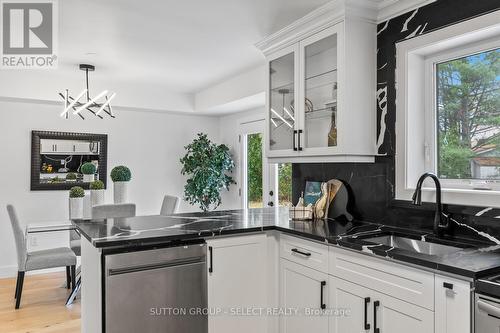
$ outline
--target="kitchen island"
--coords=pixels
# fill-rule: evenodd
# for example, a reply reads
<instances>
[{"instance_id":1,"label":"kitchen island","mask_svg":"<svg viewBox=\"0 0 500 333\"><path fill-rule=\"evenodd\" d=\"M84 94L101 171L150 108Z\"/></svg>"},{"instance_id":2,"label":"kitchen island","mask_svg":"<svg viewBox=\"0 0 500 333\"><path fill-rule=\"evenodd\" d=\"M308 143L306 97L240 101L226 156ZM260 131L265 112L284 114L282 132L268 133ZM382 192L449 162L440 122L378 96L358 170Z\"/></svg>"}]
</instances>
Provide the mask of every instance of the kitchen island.
<instances>
[{"instance_id":1,"label":"kitchen island","mask_svg":"<svg viewBox=\"0 0 500 333\"><path fill-rule=\"evenodd\" d=\"M195 331L222 333L224 326L239 325L239 332L250 332L257 327L263 331L277 332L280 325L285 321L282 306L286 303L280 281L282 260L287 259L285 263L305 259L317 271L333 269L340 257L326 259L336 250L379 264L406 267L413 272L424 272L425 280L432 275L432 295L434 295L434 274L461 279L471 286L476 278L500 271L500 251L495 238L478 234L476 239L436 238L427 231L406 230L362 221L345 222L332 220L311 222L290 220L286 208L257 209L178 214L170 216L144 216L96 221L73 221L82 236L82 332L114 332L113 322L130 320L129 312L137 314L138 308L127 306L129 302L143 304L142 315L161 326L162 319L177 327L172 313L162 313L176 307L208 309L208 312L191 313L190 322L208 329ZM383 239L402 235L421 243L442 245L443 249L456 249L439 255L394 246L383 241L375 243L374 239ZM221 309L220 305L238 293L242 304L229 303L233 306L253 306L260 309L258 315L233 312L229 313L210 313ZM321 279L321 309L327 308L326 295L328 284ZM157 295L167 289L180 290L179 294L165 300ZM144 271L164 272L163 275L143 275L138 279L129 280L124 277L134 277ZM410 294L406 301L425 307L428 300L414 298ZM287 241L307 242L287 249ZM168 275L175 267L188 267L172 275ZM230 283L244 287L228 292ZM233 279L225 280L220 276L223 274ZM433 302L428 309L435 311ZM316 318L312 325L322 322ZM121 294L128 296L117 301ZM127 289L133 280L134 287ZM304 251L310 245L313 250ZM145 281L143 286L136 281ZM167 282L176 281L174 286ZM145 329L151 333L155 329Z\"/></svg>"}]
</instances>

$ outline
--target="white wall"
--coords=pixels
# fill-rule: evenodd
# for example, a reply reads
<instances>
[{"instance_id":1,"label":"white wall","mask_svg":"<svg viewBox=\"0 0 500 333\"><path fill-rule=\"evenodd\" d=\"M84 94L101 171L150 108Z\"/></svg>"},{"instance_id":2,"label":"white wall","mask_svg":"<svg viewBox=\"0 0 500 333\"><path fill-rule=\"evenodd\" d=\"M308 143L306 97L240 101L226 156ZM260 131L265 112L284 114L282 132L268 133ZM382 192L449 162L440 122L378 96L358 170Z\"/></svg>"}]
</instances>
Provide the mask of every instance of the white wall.
<instances>
[{"instance_id":1,"label":"white wall","mask_svg":"<svg viewBox=\"0 0 500 333\"><path fill-rule=\"evenodd\" d=\"M219 141L219 118L165 113L124 111L116 110L117 118L101 120L89 118L84 121L76 118L67 120L60 118L61 106L57 105L0 101L0 154L3 163L0 169L0 265L0 276L12 276L17 268L13 236L5 205L11 203L17 208L19 216L23 223L67 220L68 214L67 191L30 191L31 130L48 130L99 133L108 134L108 170L119 164L130 166L133 176L129 189L129 200L137 204L137 214L158 214L164 193L183 195L184 178L180 174L179 158L184 154L184 146L190 142L198 132L205 132L214 140ZM37 236L40 249L47 245L64 245L67 241L67 233ZM112 182L108 177L107 203L112 201ZM180 207L182 211L196 210L183 202Z\"/></svg>"},{"instance_id":2,"label":"white wall","mask_svg":"<svg viewBox=\"0 0 500 333\"><path fill-rule=\"evenodd\" d=\"M223 82L216 84L196 93L194 98L195 110L199 112L202 111L228 111L229 106L240 107L240 110L249 109L253 107L263 106L265 101L264 90L265 92L265 73L266 67L261 65L234 76Z\"/></svg>"},{"instance_id":3,"label":"white wall","mask_svg":"<svg viewBox=\"0 0 500 333\"><path fill-rule=\"evenodd\" d=\"M220 132L219 134L220 142L229 146L236 164L236 167L233 176L237 184L231 187L229 192L225 190L222 195L222 204L221 209L242 209L242 202L238 192L241 185L242 173L241 168L242 150L238 138L240 131L241 124L264 118L264 107L255 109L226 116L220 117Z\"/></svg>"}]
</instances>

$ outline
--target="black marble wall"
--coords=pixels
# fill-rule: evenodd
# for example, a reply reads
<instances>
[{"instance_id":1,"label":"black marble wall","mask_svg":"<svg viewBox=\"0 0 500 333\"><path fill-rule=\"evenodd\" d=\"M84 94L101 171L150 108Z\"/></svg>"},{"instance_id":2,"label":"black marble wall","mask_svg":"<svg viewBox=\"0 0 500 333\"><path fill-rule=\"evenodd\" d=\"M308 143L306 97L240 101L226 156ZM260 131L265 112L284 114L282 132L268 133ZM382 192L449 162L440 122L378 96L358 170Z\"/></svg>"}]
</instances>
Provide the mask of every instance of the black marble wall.
<instances>
[{"instance_id":1,"label":"black marble wall","mask_svg":"<svg viewBox=\"0 0 500 333\"><path fill-rule=\"evenodd\" d=\"M380 154L387 154L383 157L377 157L375 164L337 163L307 164L293 164L293 197L296 202L305 185L306 180L325 181L336 177L349 184L352 194L351 210L358 219L420 229L431 229L434 206L426 203L421 207L414 207L408 202L394 201L395 160L394 158L395 146L396 95L395 84L396 51L395 42L414 37L446 26L500 9L500 0L439 0L433 3L384 22L378 25L378 46L377 103L378 133L377 142ZM465 236L483 231L500 236L500 209L490 209L486 207L448 206L447 210L451 212L455 227L454 232Z\"/></svg>"}]
</instances>

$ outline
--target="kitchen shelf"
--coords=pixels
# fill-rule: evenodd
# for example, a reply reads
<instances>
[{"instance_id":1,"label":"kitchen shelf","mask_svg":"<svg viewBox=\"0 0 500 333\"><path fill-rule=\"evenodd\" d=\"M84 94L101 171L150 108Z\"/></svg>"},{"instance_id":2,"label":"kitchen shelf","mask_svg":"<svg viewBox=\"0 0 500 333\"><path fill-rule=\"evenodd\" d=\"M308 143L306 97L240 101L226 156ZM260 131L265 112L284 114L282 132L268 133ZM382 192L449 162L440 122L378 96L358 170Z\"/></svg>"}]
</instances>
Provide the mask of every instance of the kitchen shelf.
<instances>
[{"instance_id":1,"label":"kitchen shelf","mask_svg":"<svg viewBox=\"0 0 500 333\"><path fill-rule=\"evenodd\" d=\"M306 120L313 119L327 118L331 118L333 113L334 115L336 112L336 110L332 110L331 106L326 108L320 109L316 109L312 111L305 112L305 114Z\"/></svg>"}]
</instances>

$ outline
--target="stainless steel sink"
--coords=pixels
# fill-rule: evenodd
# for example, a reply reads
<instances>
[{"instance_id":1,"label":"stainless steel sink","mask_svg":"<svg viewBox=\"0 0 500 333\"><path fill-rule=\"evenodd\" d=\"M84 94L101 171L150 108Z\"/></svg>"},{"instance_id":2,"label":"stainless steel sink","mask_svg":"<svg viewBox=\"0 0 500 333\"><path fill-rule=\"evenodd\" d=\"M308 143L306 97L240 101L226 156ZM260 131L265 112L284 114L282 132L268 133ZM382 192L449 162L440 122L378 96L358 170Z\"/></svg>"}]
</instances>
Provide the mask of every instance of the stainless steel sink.
<instances>
[{"instance_id":1,"label":"stainless steel sink","mask_svg":"<svg viewBox=\"0 0 500 333\"><path fill-rule=\"evenodd\" d=\"M382 236L367 238L362 239L368 242L380 244L392 247L406 250L429 255L443 255L451 253L456 252L463 248L434 243L417 240L405 237L398 236L392 235L385 235Z\"/></svg>"}]
</instances>

